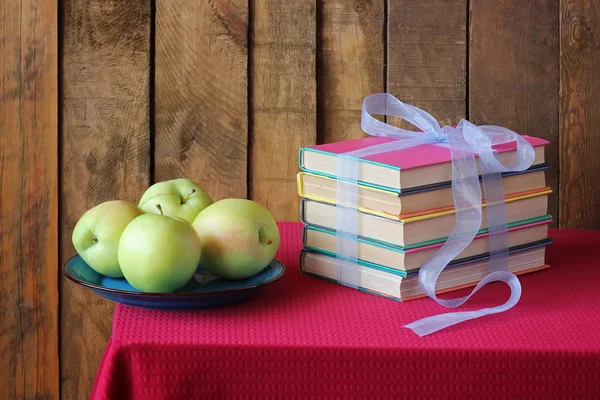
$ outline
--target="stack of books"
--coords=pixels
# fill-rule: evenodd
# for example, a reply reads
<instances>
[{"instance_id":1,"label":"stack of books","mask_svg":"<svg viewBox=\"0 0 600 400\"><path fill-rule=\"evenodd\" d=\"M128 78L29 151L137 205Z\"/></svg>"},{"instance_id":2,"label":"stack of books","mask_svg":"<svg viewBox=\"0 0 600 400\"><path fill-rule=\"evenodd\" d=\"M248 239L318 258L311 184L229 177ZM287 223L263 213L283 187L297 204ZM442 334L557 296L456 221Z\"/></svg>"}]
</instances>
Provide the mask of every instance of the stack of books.
<instances>
[{"instance_id":1,"label":"stack of books","mask_svg":"<svg viewBox=\"0 0 600 400\"><path fill-rule=\"evenodd\" d=\"M422 264L441 247L453 229L455 218L452 190L452 171L450 149L430 144L365 157L359 161L358 192L357 205L336 204L337 174L337 155L395 139L369 137L303 148L299 152L300 171L297 176L298 192L301 198L301 220L303 224L303 248L301 256L302 273L335 282L337 275L336 250L337 234L344 238L348 235L336 229L336 207L356 208L358 212L358 235L357 252L360 290L402 301L424 297L418 283L418 272ZM548 226L552 219L547 213L548 196L552 191L546 184L545 140L528 136L522 136L535 148L535 160L527 171L502 174L508 231L508 270L516 275L542 270L548 267L545 261L545 248L549 243ZM489 273L489 248L485 201L481 228L472 243L445 268L437 282L436 290L439 294L475 285ZM499 153L498 157L506 166L515 158L516 148L514 143L494 146ZM340 268L352 268L352 264L342 262Z\"/></svg>"}]
</instances>

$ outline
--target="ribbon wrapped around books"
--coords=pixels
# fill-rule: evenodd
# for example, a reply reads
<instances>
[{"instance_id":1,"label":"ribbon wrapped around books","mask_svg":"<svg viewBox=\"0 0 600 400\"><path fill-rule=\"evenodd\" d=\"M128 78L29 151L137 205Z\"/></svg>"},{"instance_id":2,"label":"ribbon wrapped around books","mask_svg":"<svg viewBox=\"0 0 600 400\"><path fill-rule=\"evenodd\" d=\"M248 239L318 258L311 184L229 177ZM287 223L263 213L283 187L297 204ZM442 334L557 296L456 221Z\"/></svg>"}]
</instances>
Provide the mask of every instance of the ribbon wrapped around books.
<instances>
[{"instance_id":1,"label":"ribbon wrapped around books","mask_svg":"<svg viewBox=\"0 0 600 400\"><path fill-rule=\"evenodd\" d=\"M378 93L366 97L363 102L361 127L369 135L401 139L345 153L338 157L337 178L349 181L352 185L338 185L337 204L357 205L357 185L359 178L359 158L429 143L450 148L452 163L452 189L456 220L451 234L438 251L421 266L418 276L419 286L424 293L445 308L458 308L482 287L491 282L500 281L509 285L511 294L507 302L499 306L472 311L443 313L418 320L404 326L422 337L461 322L508 310L518 303L521 295L521 287L518 278L508 271L508 243L502 172L527 170L534 162L534 150L531 144L515 132L499 126L477 126L463 119L455 127L441 126L430 114L414 106L403 103L389 93ZM479 160L485 198L487 221L489 231L490 267L488 275L480 281L468 296L455 299L439 299L435 293L436 282L443 269L470 244L480 228L482 220L482 199L476 155ZM337 236L337 281L343 285L358 288L360 280L360 272L357 259L358 213L355 207L336 207L337 229L350 235ZM516 141L516 158L511 166L506 166L499 161L493 146ZM420 131L405 130L377 120L372 114L398 117L417 127Z\"/></svg>"}]
</instances>

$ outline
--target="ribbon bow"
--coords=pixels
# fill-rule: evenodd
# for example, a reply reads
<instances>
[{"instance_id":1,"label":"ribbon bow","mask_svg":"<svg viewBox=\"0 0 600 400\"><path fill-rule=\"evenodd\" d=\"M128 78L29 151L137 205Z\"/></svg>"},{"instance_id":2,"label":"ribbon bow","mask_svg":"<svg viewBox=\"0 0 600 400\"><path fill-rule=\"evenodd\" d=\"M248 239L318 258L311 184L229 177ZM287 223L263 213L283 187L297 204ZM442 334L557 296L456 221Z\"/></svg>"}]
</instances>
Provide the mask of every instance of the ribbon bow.
<instances>
[{"instance_id":1,"label":"ribbon bow","mask_svg":"<svg viewBox=\"0 0 600 400\"><path fill-rule=\"evenodd\" d=\"M482 287L491 282L498 281L507 283L511 290L511 295L507 302L499 306L466 312L451 312L423 318L405 326L421 337L464 321L508 310L520 301L521 287L516 275L508 272L508 247L506 217L502 179L502 172L521 171L528 169L534 161L534 150L532 145L514 131L498 126L477 126L464 119L455 127L447 126L441 127L430 114L414 106L403 103L390 94L380 93L367 96L363 102L361 127L369 135L401 139L345 153L338 158L337 173L338 182L342 179L352 184L338 185L337 204L346 204L355 208L336 207L337 230L346 234L337 236L337 281L344 285L358 288L360 273L357 263L357 238L358 217L357 184L359 176L359 159L370 155L408 148L424 144L432 144L450 148L452 161L452 189L456 219L452 232L441 248L420 267L418 278L420 287L425 294L446 308L456 308L464 303ZM479 159L486 203L490 253L490 272L466 297L448 300L438 299L435 292L437 279L444 268L470 244L480 228L482 220L482 199L475 153ZM511 166L506 166L497 159L497 152L492 146L511 142L517 143L516 158ZM419 128L421 132L410 131L393 126L375 119L372 114L386 115L401 118ZM343 267L341 263L350 264L351 268Z\"/></svg>"}]
</instances>

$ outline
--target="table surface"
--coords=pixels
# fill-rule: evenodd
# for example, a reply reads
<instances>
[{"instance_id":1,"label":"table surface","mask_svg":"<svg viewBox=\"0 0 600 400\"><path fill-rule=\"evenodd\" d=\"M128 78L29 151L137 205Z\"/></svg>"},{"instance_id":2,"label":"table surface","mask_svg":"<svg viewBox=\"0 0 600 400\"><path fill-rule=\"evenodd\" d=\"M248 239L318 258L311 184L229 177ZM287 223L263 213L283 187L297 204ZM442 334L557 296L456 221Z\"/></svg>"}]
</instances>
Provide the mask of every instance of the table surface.
<instances>
[{"instance_id":1,"label":"table surface","mask_svg":"<svg viewBox=\"0 0 600 400\"><path fill-rule=\"evenodd\" d=\"M183 312L154 311L116 306L112 334L99 369L91 396L95 400L156 400L193 399L350 398L485 398L514 397L546 399L557 396L595 398L600 390L600 302L597 295L600 278L596 248L600 246L600 232L550 231L555 243L548 248L547 259L552 268L521 277L523 292L521 302L507 312L466 322L422 338L401 326L422 317L447 311L428 298L401 303L300 274L301 224L281 222L282 243L278 256L287 266L286 275L245 302L217 309ZM474 309L498 304L508 299L509 289L501 283L493 283L479 292L462 309Z\"/></svg>"},{"instance_id":2,"label":"table surface","mask_svg":"<svg viewBox=\"0 0 600 400\"><path fill-rule=\"evenodd\" d=\"M419 318L448 311L430 299L421 299L402 303L368 294L301 274L299 270L299 253L301 246L301 225L297 223L279 223L282 241L277 257L287 266L286 275L276 283L264 288L255 296L240 304L201 311L174 312L146 310L117 305L113 323L112 343L123 345L170 344L204 346L222 345L251 347L322 348L464 350L547 352L583 352L589 355L600 354L600 290L600 258L595 254L600 242L600 232L549 230L554 243L546 249L550 269L519 277L523 287L522 298L516 306L507 312L466 322L422 338L402 326ZM494 283L485 287L458 310L470 310L499 304L508 298L509 288L501 283ZM447 298L467 294L468 289L443 296Z\"/></svg>"}]
</instances>

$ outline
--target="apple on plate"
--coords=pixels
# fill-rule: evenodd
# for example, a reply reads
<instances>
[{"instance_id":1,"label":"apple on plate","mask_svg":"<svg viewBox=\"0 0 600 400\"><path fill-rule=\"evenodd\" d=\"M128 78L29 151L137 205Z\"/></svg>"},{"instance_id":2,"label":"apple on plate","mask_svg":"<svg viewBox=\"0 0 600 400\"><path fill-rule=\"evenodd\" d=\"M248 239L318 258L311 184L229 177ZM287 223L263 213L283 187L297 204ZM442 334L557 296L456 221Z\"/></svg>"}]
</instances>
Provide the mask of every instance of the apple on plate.
<instances>
[{"instance_id":1,"label":"apple on plate","mask_svg":"<svg viewBox=\"0 0 600 400\"><path fill-rule=\"evenodd\" d=\"M169 293L175 291L185 285L193 276L198 266L201 254L201 243L192 225L184 219L161 214L161 205L155 204L158 214L144 214L134 219L125 229L121 237L118 248L118 260L126 280L135 288L144 292L158 292Z\"/></svg>"},{"instance_id":2,"label":"apple on plate","mask_svg":"<svg viewBox=\"0 0 600 400\"><path fill-rule=\"evenodd\" d=\"M193 224L202 244L201 266L215 275L225 279L244 279L260 272L272 261L278 249L280 241L280 234L275 220L269 211L258 203L247 199L228 198L216 202L204 209L195 219Z\"/></svg>"},{"instance_id":3,"label":"apple on plate","mask_svg":"<svg viewBox=\"0 0 600 400\"><path fill-rule=\"evenodd\" d=\"M161 206L164 215L174 217L178 217L192 223L195 217L205 208L214 202L206 191L199 185L191 180L184 178L170 180L159 182L151 186L145 191L140 200L138 206L148 213L158 214L157 204Z\"/></svg>"},{"instance_id":4,"label":"apple on plate","mask_svg":"<svg viewBox=\"0 0 600 400\"><path fill-rule=\"evenodd\" d=\"M76 251L91 268L100 274L110 277L119 278L124 277L118 261L118 246L120 238L127 225L137 217L145 213L134 204L119 199L102 203L85 212L77 222L72 234L72 242Z\"/></svg>"}]
</instances>

